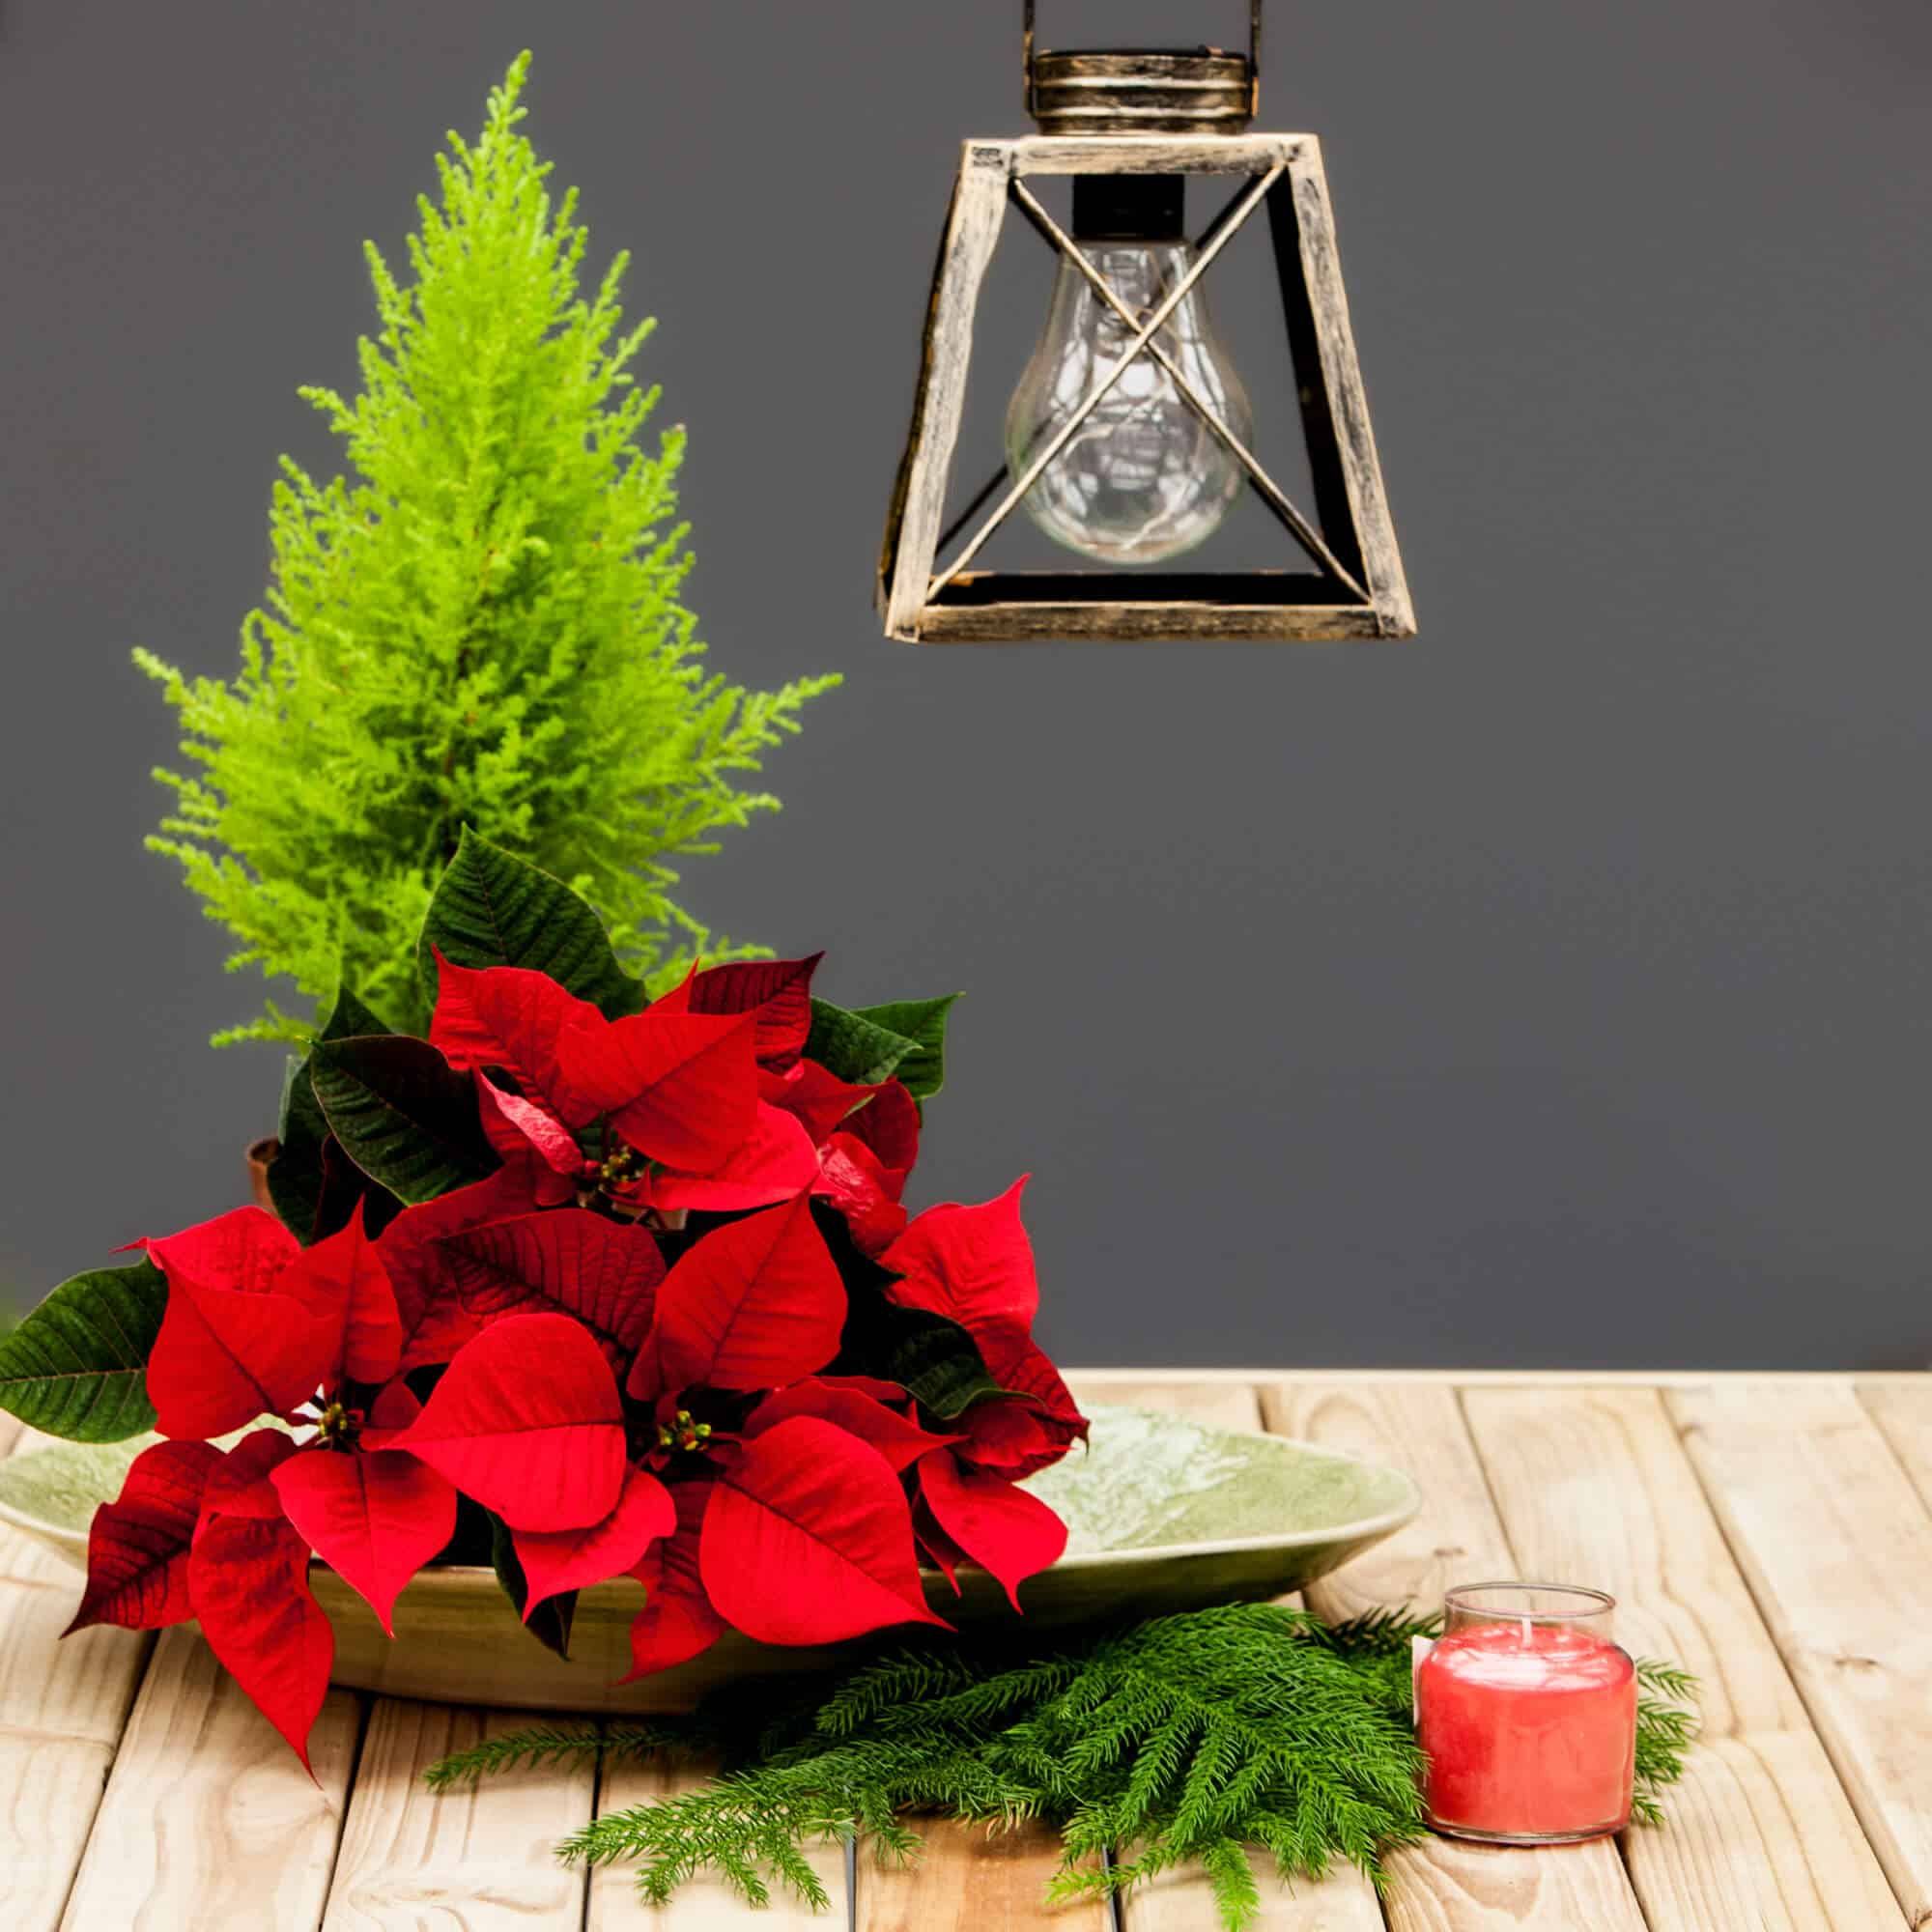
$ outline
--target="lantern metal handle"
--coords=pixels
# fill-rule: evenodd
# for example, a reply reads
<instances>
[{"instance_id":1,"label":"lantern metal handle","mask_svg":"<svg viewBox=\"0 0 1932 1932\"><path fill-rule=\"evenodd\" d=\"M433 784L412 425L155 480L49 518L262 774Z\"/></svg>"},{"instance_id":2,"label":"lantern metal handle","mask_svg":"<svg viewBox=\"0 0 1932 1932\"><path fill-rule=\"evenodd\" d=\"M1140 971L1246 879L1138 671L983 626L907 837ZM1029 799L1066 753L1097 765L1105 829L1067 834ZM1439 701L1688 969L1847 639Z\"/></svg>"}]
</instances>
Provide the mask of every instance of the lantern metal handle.
<instances>
[{"instance_id":1,"label":"lantern metal handle","mask_svg":"<svg viewBox=\"0 0 1932 1932\"><path fill-rule=\"evenodd\" d=\"M1023 82L1025 110L1030 114L1035 113L1037 99L1035 74L1037 0L1023 0ZM1250 43L1247 57L1251 99L1250 111L1258 114L1263 31L1264 0L1250 0Z\"/></svg>"}]
</instances>

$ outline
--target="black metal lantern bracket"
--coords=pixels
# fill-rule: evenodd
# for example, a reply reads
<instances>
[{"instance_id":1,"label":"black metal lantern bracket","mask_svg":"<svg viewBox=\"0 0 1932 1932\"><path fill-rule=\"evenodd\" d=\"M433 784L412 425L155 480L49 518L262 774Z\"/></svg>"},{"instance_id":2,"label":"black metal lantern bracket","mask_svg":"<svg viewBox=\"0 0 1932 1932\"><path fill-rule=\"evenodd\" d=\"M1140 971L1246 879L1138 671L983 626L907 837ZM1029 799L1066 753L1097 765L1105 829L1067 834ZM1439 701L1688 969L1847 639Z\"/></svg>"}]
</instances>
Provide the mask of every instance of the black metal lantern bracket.
<instances>
[{"instance_id":1,"label":"black metal lantern bracket","mask_svg":"<svg viewBox=\"0 0 1932 1932\"><path fill-rule=\"evenodd\" d=\"M1042 130L1031 136L966 141L929 302L911 430L892 500L877 582L886 635L908 641L1021 641L1064 638L1301 640L1407 638L1416 630L1369 419L1343 285L1320 145L1313 135L1248 132L1258 100L1263 0L1251 0L1248 53L1213 49L1056 52L1036 48L1034 0L1024 0L1023 55L1026 104ZM1123 571L989 571L971 568L987 542L1137 358L1151 357L1239 466L1250 485L1313 567L1227 573ZM942 527L959 433L979 295L1009 205L1084 279L1131 337L1016 477L1003 465L949 526ZM1318 515L1305 517L1159 342L1161 329L1239 229L1264 206L1268 215ZM1130 312L1076 240L1054 219L1028 184L1032 176L1245 178L1198 241L1190 269L1145 316Z\"/></svg>"}]
</instances>

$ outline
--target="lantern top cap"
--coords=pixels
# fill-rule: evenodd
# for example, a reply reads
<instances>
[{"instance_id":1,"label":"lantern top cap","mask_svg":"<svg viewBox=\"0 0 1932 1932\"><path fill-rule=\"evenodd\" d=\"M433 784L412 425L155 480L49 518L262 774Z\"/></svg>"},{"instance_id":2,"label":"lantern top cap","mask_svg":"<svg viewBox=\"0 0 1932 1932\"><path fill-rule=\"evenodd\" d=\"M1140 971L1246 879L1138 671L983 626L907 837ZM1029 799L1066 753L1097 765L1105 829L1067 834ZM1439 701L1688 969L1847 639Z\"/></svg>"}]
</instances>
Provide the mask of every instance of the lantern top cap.
<instances>
[{"instance_id":1,"label":"lantern top cap","mask_svg":"<svg viewBox=\"0 0 1932 1932\"><path fill-rule=\"evenodd\" d=\"M1258 109L1262 0L1250 0L1250 44L1246 54L1204 45L1177 48L1036 49L1035 0L1024 0L1023 53L1027 108L1045 134L1145 132L1231 133L1246 128Z\"/></svg>"}]
</instances>

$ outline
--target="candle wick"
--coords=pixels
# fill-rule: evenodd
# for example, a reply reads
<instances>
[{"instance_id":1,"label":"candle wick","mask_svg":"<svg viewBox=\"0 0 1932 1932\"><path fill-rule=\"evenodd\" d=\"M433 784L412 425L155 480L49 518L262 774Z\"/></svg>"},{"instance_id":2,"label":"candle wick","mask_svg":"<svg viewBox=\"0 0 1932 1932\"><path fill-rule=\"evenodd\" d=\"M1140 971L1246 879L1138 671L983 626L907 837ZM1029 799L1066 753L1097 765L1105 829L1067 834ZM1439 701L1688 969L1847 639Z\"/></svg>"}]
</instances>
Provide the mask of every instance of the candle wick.
<instances>
[{"instance_id":1,"label":"candle wick","mask_svg":"<svg viewBox=\"0 0 1932 1932\"><path fill-rule=\"evenodd\" d=\"M1531 1640L1531 1627L1529 1617L1520 1618L1521 1640L1524 1647L1529 1647Z\"/></svg>"}]
</instances>

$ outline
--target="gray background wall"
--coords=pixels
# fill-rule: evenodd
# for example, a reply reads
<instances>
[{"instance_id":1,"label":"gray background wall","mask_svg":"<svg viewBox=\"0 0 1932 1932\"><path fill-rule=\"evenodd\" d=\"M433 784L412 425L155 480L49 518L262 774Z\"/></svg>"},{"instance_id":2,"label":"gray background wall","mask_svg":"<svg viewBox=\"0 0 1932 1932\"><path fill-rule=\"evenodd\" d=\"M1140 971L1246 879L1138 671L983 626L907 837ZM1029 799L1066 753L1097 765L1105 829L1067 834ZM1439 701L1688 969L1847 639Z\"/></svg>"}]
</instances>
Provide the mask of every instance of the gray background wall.
<instances>
[{"instance_id":1,"label":"gray background wall","mask_svg":"<svg viewBox=\"0 0 1932 1932\"><path fill-rule=\"evenodd\" d=\"M485 88L521 44L535 47L531 131L583 196L599 255L634 247L633 303L663 318L648 364L693 435L694 596L720 665L753 681L833 667L849 679L770 774L789 808L695 875L701 910L789 949L833 948L827 989L856 1002L963 985L954 1077L928 1136L927 1198L980 1198L1030 1166L1050 1347L1089 1363L1911 1364L1932 1357L1926 723L1925 554L1932 16L1920 0L1737 0L1277 7L1264 120L1324 136L1363 361L1425 638L1387 649L1052 648L919 653L878 639L867 579L905 414L930 254L960 136L1016 130L1017 6L368 0L0 1L0 581L7 696L0 722L6 1103L0 1110L0 1297L19 1304L120 1242L232 1205L241 1145L270 1120L277 1058L202 1042L254 1001L166 866L141 851L171 730L128 646L222 672L266 572L266 492L278 448L328 461L294 384L353 380L365 235L397 249L441 129L476 126ZM1239 5L1045 0L1049 40L1232 37ZM1043 304L1042 255L1020 232L994 299L980 420L993 421ZM1231 257L1221 311L1278 428L1259 256Z\"/></svg>"}]
</instances>

